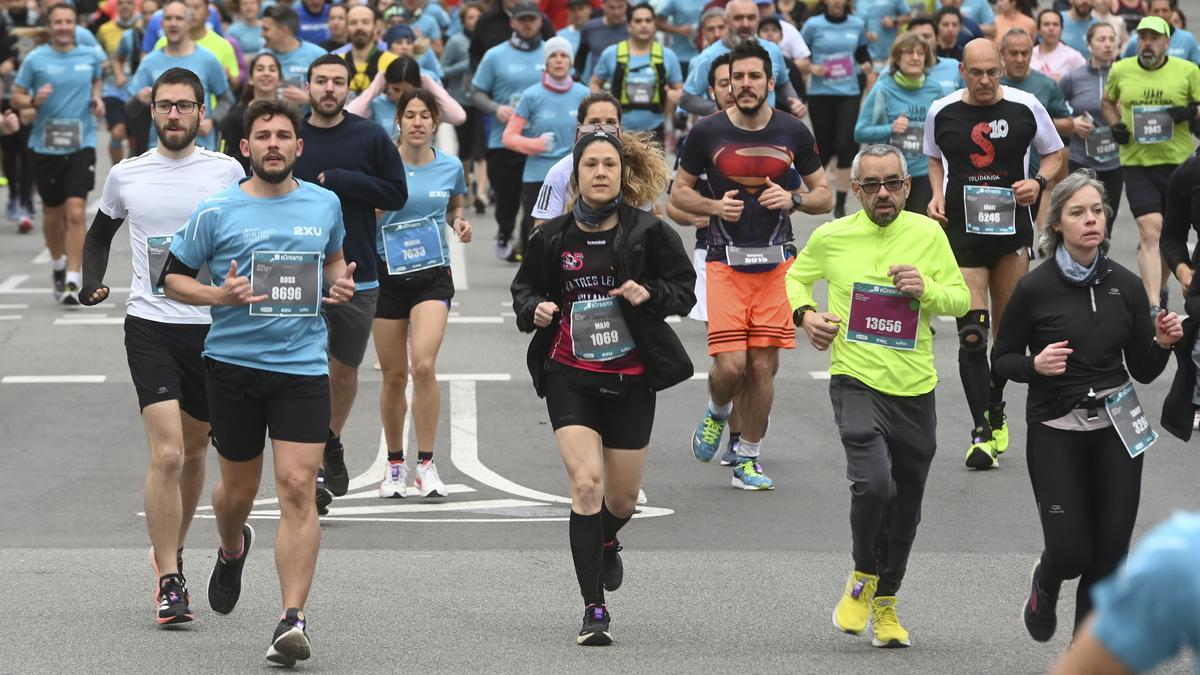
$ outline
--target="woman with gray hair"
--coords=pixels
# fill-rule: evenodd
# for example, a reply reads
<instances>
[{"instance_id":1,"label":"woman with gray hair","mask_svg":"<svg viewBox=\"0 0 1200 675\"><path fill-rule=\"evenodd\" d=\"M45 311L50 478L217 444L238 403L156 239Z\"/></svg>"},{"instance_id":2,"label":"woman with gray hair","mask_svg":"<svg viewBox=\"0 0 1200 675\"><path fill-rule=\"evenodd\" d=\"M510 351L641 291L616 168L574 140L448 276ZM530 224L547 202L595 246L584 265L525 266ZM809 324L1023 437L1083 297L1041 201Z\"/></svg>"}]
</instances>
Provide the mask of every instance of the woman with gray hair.
<instances>
[{"instance_id":1,"label":"woman with gray hair","mask_svg":"<svg viewBox=\"0 0 1200 675\"><path fill-rule=\"evenodd\" d=\"M1106 223L1109 217L1104 185L1087 169L1074 172L1056 186L1050 197L1047 219L1051 259L1021 279L1005 312L993 354L993 371L1000 377L1029 384L1027 404L1027 462L1044 535L1044 549L1032 572L1031 587L1023 612L1025 628L1036 641L1047 641L1055 634L1057 597L1063 580L1079 577L1074 628L1078 631L1092 606L1089 592L1094 583L1112 573L1127 552L1139 505L1143 452L1157 439L1129 378L1147 385L1165 369L1172 346L1184 335L1179 317L1161 310L1153 317L1139 277L1107 257Z\"/></svg>"}]
</instances>

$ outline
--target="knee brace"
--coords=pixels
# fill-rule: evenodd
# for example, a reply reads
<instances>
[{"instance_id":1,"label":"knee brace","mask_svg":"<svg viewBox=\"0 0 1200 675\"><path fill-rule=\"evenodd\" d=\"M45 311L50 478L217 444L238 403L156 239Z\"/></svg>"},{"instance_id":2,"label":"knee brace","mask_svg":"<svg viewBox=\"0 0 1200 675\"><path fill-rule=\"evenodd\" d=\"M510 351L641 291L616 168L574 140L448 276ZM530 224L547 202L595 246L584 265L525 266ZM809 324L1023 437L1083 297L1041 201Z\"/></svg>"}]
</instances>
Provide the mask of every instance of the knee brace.
<instances>
[{"instance_id":1,"label":"knee brace","mask_svg":"<svg viewBox=\"0 0 1200 675\"><path fill-rule=\"evenodd\" d=\"M977 361L981 358L986 360L988 338L990 331L990 314L988 310L971 310L965 315L957 319L958 333L960 341L959 358L959 363L967 363Z\"/></svg>"}]
</instances>

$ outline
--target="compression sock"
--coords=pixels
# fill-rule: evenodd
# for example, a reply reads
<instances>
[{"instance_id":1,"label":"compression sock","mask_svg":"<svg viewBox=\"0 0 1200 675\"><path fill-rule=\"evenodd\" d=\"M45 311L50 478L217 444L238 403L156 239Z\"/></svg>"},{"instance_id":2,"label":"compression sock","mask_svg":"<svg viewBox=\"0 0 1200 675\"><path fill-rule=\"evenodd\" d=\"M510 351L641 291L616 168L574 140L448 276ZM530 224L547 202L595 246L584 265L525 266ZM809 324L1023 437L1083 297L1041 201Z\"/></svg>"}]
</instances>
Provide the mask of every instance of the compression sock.
<instances>
[{"instance_id":1,"label":"compression sock","mask_svg":"<svg viewBox=\"0 0 1200 675\"><path fill-rule=\"evenodd\" d=\"M603 544L604 540L603 519L600 513L588 516L580 515L572 510L569 522L569 535L574 565L581 593L585 604L604 604L605 601L600 579L603 568Z\"/></svg>"},{"instance_id":2,"label":"compression sock","mask_svg":"<svg viewBox=\"0 0 1200 675\"><path fill-rule=\"evenodd\" d=\"M387 461L391 463L404 463L405 457L403 451L394 453L389 451L387 454Z\"/></svg>"},{"instance_id":3,"label":"compression sock","mask_svg":"<svg viewBox=\"0 0 1200 675\"><path fill-rule=\"evenodd\" d=\"M428 452L418 452L418 459L419 463L427 463L433 461L433 452L432 451Z\"/></svg>"},{"instance_id":4,"label":"compression sock","mask_svg":"<svg viewBox=\"0 0 1200 675\"><path fill-rule=\"evenodd\" d=\"M614 515L607 507L606 502L602 501L602 504L600 513L604 536L604 540L606 544L614 540L618 531L628 523L632 516L622 518Z\"/></svg>"}]
</instances>

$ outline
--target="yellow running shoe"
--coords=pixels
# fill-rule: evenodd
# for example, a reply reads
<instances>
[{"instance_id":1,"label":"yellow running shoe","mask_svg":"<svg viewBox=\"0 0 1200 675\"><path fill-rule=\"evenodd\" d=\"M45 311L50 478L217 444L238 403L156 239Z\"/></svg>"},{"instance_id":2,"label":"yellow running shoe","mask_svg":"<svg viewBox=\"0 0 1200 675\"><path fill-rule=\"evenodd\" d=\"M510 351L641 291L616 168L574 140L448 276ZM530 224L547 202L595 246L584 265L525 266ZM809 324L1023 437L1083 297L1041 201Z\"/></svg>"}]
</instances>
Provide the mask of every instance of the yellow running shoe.
<instances>
[{"instance_id":1,"label":"yellow running shoe","mask_svg":"<svg viewBox=\"0 0 1200 675\"><path fill-rule=\"evenodd\" d=\"M912 646L908 632L901 626L896 613L896 596L891 596L874 598L872 602L871 613L873 625L873 646L885 648L900 648Z\"/></svg>"},{"instance_id":2,"label":"yellow running shoe","mask_svg":"<svg viewBox=\"0 0 1200 675\"><path fill-rule=\"evenodd\" d=\"M997 455L1002 454L1009 448L1009 433L1006 415L1003 411L1003 403L994 408L985 412L985 417L988 421L992 434L994 447ZM993 421L993 416L998 416L1001 425L997 426Z\"/></svg>"},{"instance_id":3,"label":"yellow running shoe","mask_svg":"<svg viewBox=\"0 0 1200 675\"><path fill-rule=\"evenodd\" d=\"M848 578L843 595L834 610L833 619L834 626L840 631L856 635L861 634L867 627L871 603L877 588L878 576L855 571Z\"/></svg>"},{"instance_id":4,"label":"yellow running shoe","mask_svg":"<svg viewBox=\"0 0 1200 675\"><path fill-rule=\"evenodd\" d=\"M994 439L984 439L984 429L976 428L972 435L972 442L966 453L965 464L967 468L978 470L994 469L999 467L997 447Z\"/></svg>"}]
</instances>

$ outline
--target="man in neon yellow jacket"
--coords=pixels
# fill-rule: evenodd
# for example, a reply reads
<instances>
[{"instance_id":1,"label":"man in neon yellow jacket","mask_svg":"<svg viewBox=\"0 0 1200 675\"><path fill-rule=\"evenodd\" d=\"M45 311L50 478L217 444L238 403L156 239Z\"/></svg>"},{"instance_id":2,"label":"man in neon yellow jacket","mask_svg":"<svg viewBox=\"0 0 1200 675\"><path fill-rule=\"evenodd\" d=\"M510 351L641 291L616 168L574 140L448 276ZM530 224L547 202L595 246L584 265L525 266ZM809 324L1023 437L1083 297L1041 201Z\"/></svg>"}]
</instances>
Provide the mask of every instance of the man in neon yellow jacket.
<instances>
[{"instance_id":1,"label":"man in neon yellow jacket","mask_svg":"<svg viewBox=\"0 0 1200 675\"><path fill-rule=\"evenodd\" d=\"M837 629L859 635L872 618L874 647L906 647L911 644L908 632L900 625L896 613L896 599L919 521L925 482L936 447L934 390L937 383L929 323L932 314L959 316L969 311L970 294L948 241L937 221L903 210L911 183L902 153L891 145L870 145L859 153L852 165L852 189L864 209L818 227L795 260L785 280L796 325L802 328L813 346L822 351L832 346L830 397L847 458L847 476L851 482L851 522L854 568L832 618ZM822 278L828 285L828 312L817 311L813 285Z\"/></svg>"}]
</instances>

